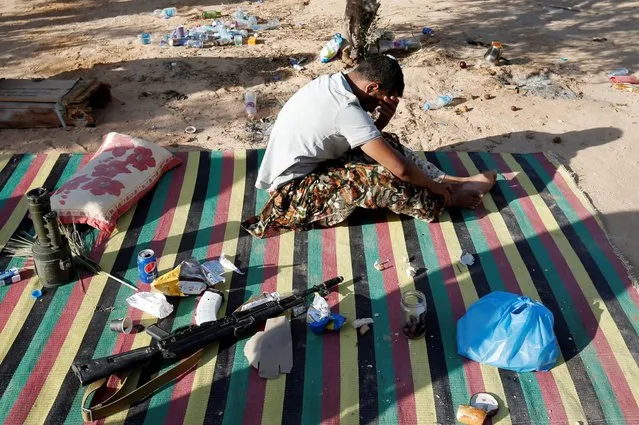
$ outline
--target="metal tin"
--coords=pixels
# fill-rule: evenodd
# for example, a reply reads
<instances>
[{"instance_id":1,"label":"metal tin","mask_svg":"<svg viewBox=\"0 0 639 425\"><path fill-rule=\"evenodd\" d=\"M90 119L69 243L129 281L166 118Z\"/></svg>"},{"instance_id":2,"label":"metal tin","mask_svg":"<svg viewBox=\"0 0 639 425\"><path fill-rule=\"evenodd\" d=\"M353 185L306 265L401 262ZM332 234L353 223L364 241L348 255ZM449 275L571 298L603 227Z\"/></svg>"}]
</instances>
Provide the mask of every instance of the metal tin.
<instances>
[{"instance_id":1,"label":"metal tin","mask_svg":"<svg viewBox=\"0 0 639 425\"><path fill-rule=\"evenodd\" d=\"M500 60L503 51L503 47L501 43L497 42L492 42L491 45L484 55L484 59L489 62L496 63Z\"/></svg>"},{"instance_id":2,"label":"metal tin","mask_svg":"<svg viewBox=\"0 0 639 425\"><path fill-rule=\"evenodd\" d=\"M141 251L138 255L137 262L139 277L140 282L148 284L152 283L158 276L157 263L157 259L154 252L150 249L146 249Z\"/></svg>"},{"instance_id":3,"label":"metal tin","mask_svg":"<svg viewBox=\"0 0 639 425\"><path fill-rule=\"evenodd\" d=\"M486 411L489 417L494 415L498 412L499 408L499 403L497 399L490 393L481 392L479 393L473 394L470 400L470 406L481 409Z\"/></svg>"}]
</instances>

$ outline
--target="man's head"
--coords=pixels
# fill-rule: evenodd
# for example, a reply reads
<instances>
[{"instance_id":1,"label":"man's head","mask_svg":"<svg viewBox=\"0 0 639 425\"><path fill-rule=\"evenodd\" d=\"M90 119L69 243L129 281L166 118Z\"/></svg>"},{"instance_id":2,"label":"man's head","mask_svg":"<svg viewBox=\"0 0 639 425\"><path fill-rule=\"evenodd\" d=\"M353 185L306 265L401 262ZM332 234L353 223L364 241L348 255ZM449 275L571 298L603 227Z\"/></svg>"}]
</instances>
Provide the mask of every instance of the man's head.
<instances>
[{"instance_id":1,"label":"man's head","mask_svg":"<svg viewBox=\"0 0 639 425\"><path fill-rule=\"evenodd\" d=\"M397 60L385 55L378 55L367 58L358 65L349 75L351 81L355 84L354 91L360 102L364 110L371 112L377 108L385 96L402 97L404 89L404 79L402 70Z\"/></svg>"}]
</instances>

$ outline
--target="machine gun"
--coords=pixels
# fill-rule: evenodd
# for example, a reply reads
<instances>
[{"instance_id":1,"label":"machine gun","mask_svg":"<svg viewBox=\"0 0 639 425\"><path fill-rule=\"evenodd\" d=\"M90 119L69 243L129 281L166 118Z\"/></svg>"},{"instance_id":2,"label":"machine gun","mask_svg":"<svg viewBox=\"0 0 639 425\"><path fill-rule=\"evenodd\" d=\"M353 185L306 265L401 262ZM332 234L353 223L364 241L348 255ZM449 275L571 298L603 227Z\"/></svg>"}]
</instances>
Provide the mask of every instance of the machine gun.
<instances>
[{"instance_id":1,"label":"machine gun","mask_svg":"<svg viewBox=\"0 0 639 425\"><path fill-rule=\"evenodd\" d=\"M68 241L65 236L61 234L57 218L57 213L51 210L50 196L47 190L43 188L36 188L27 192L28 209L36 232L36 238L33 244L32 249L36 272L44 287L53 287L65 284L74 280L76 276L75 268L72 259L71 249Z\"/></svg>"},{"instance_id":2,"label":"machine gun","mask_svg":"<svg viewBox=\"0 0 639 425\"><path fill-rule=\"evenodd\" d=\"M245 336L259 324L305 302L308 296L315 293L326 296L331 288L343 282L343 277L339 276L325 282L283 298L278 301L269 301L265 303L243 311L237 311L218 320L204 323L199 326L192 325L177 329L172 333L157 338L157 344L118 354L95 359L85 363L77 362L72 365L72 369L83 387L117 372L125 371L141 365L159 356L169 360L191 354L213 342L228 337L240 338Z\"/></svg>"}]
</instances>

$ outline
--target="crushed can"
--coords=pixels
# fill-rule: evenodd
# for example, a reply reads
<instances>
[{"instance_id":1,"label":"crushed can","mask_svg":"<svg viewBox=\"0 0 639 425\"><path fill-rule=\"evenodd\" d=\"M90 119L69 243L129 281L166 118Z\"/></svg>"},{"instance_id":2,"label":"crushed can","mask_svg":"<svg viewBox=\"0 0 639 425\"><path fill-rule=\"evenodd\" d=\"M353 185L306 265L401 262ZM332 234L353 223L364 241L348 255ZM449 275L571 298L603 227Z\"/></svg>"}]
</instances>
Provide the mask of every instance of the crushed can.
<instances>
[{"instance_id":1,"label":"crushed can","mask_svg":"<svg viewBox=\"0 0 639 425\"><path fill-rule=\"evenodd\" d=\"M146 284L150 284L158 277L157 260L156 256L153 250L149 249L146 249L139 252L137 259L137 264L139 276L139 281Z\"/></svg>"}]
</instances>

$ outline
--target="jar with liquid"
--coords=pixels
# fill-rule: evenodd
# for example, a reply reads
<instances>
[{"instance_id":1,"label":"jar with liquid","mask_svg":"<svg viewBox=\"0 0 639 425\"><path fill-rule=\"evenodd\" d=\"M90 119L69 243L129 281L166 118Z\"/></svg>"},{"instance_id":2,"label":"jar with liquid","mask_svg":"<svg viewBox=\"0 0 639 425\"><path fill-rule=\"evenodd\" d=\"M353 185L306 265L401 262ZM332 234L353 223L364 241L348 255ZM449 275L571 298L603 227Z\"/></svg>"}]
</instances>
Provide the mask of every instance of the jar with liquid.
<instances>
[{"instance_id":1,"label":"jar with liquid","mask_svg":"<svg viewBox=\"0 0 639 425\"><path fill-rule=\"evenodd\" d=\"M405 336L409 338L418 338L424 335L426 331L426 320L427 304L425 295L422 292L414 290L410 290L402 293L400 306L401 308L401 318L402 330Z\"/></svg>"}]
</instances>

